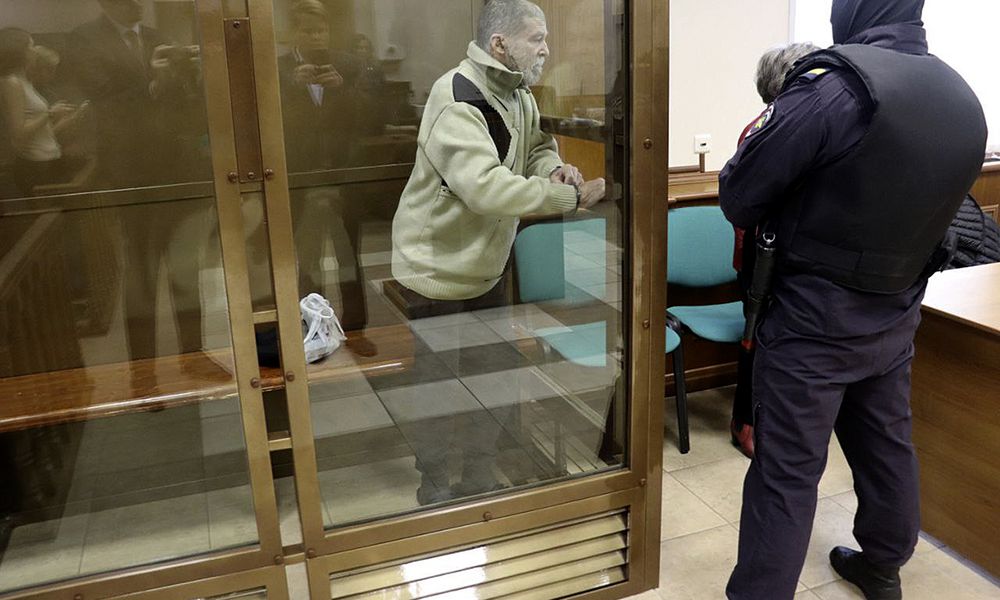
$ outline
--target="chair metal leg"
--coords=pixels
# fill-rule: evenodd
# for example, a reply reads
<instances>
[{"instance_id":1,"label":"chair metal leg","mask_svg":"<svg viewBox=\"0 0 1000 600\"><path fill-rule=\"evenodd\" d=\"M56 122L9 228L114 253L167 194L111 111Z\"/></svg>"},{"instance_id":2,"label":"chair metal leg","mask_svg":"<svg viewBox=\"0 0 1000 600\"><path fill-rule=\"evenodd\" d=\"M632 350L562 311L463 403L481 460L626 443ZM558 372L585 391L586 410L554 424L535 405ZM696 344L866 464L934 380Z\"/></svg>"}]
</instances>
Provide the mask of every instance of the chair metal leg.
<instances>
[{"instance_id":1,"label":"chair metal leg","mask_svg":"<svg viewBox=\"0 0 1000 600\"><path fill-rule=\"evenodd\" d=\"M690 448L690 443L686 391L684 375L684 365L682 343L673 352L674 375L675 379L676 404L679 439L679 449L681 454L685 454L689 452Z\"/></svg>"}]
</instances>

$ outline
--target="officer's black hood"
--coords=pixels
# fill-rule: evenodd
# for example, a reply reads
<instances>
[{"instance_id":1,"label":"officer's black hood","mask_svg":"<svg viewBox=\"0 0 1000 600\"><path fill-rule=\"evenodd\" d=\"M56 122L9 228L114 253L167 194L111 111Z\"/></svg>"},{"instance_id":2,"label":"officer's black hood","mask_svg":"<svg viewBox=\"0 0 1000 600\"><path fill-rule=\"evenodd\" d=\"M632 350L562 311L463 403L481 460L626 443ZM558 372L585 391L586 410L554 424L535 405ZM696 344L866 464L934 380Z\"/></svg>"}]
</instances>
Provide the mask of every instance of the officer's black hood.
<instances>
[{"instance_id":1,"label":"officer's black hood","mask_svg":"<svg viewBox=\"0 0 1000 600\"><path fill-rule=\"evenodd\" d=\"M831 15L831 22L833 29L833 39L835 44L856 43L866 43L855 39L863 33L876 28L881 29L891 26L898 26L923 28L922 13L925 0L834 0Z\"/></svg>"}]
</instances>

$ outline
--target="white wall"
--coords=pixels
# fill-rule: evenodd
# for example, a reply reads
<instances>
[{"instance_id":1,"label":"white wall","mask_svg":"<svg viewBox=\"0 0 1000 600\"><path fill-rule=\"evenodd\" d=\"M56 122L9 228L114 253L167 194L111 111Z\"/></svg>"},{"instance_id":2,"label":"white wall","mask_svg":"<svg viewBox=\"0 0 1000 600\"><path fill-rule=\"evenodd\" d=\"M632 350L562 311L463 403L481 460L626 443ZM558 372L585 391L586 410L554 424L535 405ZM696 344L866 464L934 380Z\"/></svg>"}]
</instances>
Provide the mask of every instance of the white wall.
<instances>
[{"instance_id":1,"label":"white wall","mask_svg":"<svg viewBox=\"0 0 1000 600\"><path fill-rule=\"evenodd\" d=\"M707 159L707 169L719 170L735 151L737 138L746 124L762 110L763 105L754 87L754 72L759 56L773 45L789 42L789 0L671 0L670 115L670 166L698 164L698 156L692 151L695 134L711 133L713 148Z\"/></svg>"},{"instance_id":2,"label":"white wall","mask_svg":"<svg viewBox=\"0 0 1000 600\"><path fill-rule=\"evenodd\" d=\"M993 149L1000 150L1000 78L997 74L995 44L997 28L1000 23L1000 3L996 0L925 0L924 19L931 52L946 61L962 75L979 96L987 116L990 132L988 145ZM832 0L791 0L795 13L794 38L798 41L811 40L823 46L831 42L829 19Z\"/></svg>"},{"instance_id":3,"label":"white wall","mask_svg":"<svg viewBox=\"0 0 1000 600\"><path fill-rule=\"evenodd\" d=\"M376 54L385 59L389 46L394 47L397 54L406 57L397 63L387 65L386 74L392 80L412 82L415 103L423 105L431 86L442 74L454 67L465 57L468 44L474 37L474 12L478 14L477 0L355 0L355 25L359 33L365 33L373 42Z\"/></svg>"}]
</instances>

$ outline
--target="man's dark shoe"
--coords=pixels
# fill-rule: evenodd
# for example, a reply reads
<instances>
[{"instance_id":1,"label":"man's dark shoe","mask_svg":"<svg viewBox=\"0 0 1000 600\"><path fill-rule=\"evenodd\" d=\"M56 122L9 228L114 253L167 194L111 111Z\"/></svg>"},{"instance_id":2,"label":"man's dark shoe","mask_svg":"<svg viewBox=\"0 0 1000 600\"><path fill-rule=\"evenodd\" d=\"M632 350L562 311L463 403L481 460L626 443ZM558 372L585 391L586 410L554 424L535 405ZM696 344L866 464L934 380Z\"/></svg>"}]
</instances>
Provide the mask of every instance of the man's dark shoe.
<instances>
[{"instance_id":1,"label":"man's dark shoe","mask_svg":"<svg viewBox=\"0 0 1000 600\"><path fill-rule=\"evenodd\" d=\"M830 552L830 562L836 572L847 581L860 588L866 600L902 600L901 586L898 568L879 567L869 563L862 553L839 545Z\"/></svg>"}]
</instances>

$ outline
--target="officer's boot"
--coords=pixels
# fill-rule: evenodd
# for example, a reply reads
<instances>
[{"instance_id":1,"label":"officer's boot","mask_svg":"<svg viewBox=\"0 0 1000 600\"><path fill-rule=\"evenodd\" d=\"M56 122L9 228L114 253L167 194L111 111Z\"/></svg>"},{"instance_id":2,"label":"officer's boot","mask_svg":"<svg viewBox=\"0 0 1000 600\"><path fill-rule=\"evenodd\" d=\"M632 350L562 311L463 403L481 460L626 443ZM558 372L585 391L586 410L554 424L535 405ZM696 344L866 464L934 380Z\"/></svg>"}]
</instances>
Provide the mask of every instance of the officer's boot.
<instances>
[{"instance_id":1,"label":"officer's boot","mask_svg":"<svg viewBox=\"0 0 1000 600\"><path fill-rule=\"evenodd\" d=\"M889 568L872 565L864 556L862 552L855 551L845 547L839 546L833 549L830 554L830 562L836 572L847 581L857 586L862 592L867 600L902 600L901 584L898 567Z\"/></svg>"}]
</instances>

